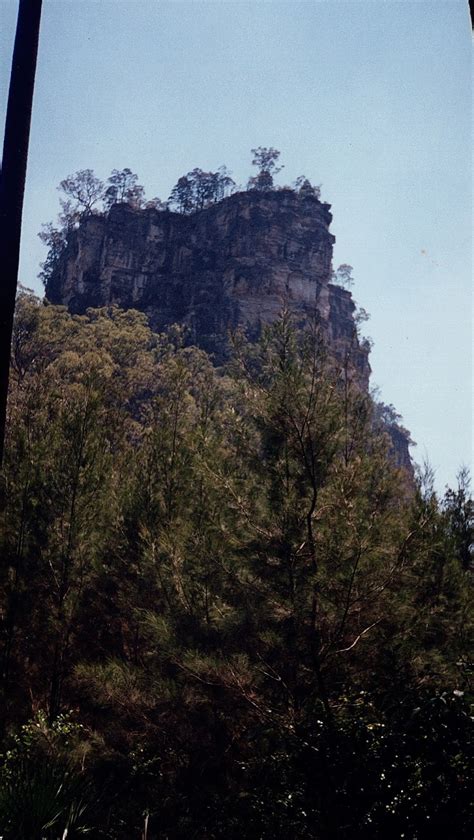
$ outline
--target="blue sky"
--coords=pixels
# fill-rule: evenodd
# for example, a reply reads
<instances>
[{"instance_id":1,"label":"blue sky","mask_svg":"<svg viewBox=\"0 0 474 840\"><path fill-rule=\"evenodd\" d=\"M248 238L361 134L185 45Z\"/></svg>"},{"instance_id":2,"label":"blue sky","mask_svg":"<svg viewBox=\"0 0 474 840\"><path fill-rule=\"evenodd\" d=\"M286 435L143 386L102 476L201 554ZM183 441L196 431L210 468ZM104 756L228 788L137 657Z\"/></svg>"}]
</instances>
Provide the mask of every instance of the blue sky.
<instances>
[{"instance_id":1,"label":"blue sky","mask_svg":"<svg viewBox=\"0 0 474 840\"><path fill-rule=\"evenodd\" d=\"M162 2L155 0L44 0L24 211L21 282L40 291L36 275L45 250L36 236L43 222L55 219L58 209L57 183L70 173L89 167L105 179L113 168L129 167L137 172L148 196L166 198L178 177L196 166L212 170L225 162L238 184L245 184L251 170L250 148L263 144L278 147L284 167L278 183L289 183L302 173L321 186L323 198L334 206L335 265L345 262L354 266L354 298L372 314L365 331L374 339L372 384L380 386L382 400L395 405L418 444L412 453L418 462L428 459L436 471L438 489L454 482L458 467L472 461L471 132L471 37L467 3L462 0L281 0L231 0ZM17 6L16 0L0 0L0 110L6 101Z\"/></svg>"}]
</instances>

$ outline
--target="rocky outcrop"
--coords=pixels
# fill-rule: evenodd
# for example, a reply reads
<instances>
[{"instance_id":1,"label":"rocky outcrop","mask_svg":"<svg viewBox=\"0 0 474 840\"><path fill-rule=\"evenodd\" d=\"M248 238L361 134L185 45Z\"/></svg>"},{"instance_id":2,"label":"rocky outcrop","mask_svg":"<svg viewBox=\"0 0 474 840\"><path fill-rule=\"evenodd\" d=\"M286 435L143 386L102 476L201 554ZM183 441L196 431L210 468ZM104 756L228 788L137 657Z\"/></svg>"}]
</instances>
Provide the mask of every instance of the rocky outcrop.
<instances>
[{"instance_id":1,"label":"rocky outcrop","mask_svg":"<svg viewBox=\"0 0 474 840\"><path fill-rule=\"evenodd\" d=\"M251 338L257 337L264 324L271 323L286 305L293 313L297 324L316 318L337 358L349 357L359 384L364 390L368 388L370 372L368 343L359 340L354 317L355 306L349 291L331 283L333 245L335 238L329 230L332 217L329 204L322 203L313 195L280 190L264 192L254 191L237 193L193 215L186 215L153 209L136 210L127 204L117 204L104 216L88 216L69 237L65 250L46 286L46 295L50 302L64 304L74 313L82 313L88 308L113 304L145 312L156 331L177 322L187 327L188 340L212 354L218 363L226 359L229 331L243 326ZM397 463L406 467L411 466L406 436L389 430Z\"/></svg>"},{"instance_id":2,"label":"rocky outcrop","mask_svg":"<svg viewBox=\"0 0 474 840\"><path fill-rule=\"evenodd\" d=\"M314 196L301 196L290 190L267 192L254 191L236 194L191 216L165 211L132 209L127 203L113 206L107 216L89 216L71 235L63 258L45 290L50 302L66 304L72 312L82 313L86 308L113 304L145 311L156 330L177 322L187 326L190 340L215 355L218 361L225 357L229 330L243 325L251 337L257 336L263 325L274 320L285 304L294 312L297 322L317 315L334 350L341 353L349 346L362 384L367 385L370 372L367 348L358 344L353 320L354 306L350 293L330 283L334 237L329 231L331 219L330 205L322 203Z\"/></svg>"}]
</instances>

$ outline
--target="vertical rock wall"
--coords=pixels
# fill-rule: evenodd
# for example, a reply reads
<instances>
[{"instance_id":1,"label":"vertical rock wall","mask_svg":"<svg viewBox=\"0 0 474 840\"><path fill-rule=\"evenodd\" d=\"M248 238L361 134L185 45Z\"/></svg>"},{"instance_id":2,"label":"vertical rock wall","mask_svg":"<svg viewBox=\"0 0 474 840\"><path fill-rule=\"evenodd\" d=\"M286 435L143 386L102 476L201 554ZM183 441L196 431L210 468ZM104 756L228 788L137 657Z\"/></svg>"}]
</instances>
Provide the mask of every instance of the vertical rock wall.
<instances>
[{"instance_id":1,"label":"vertical rock wall","mask_svg":"<svg viewBox=\"0 0 474 840\"><path fill-rule=\"evenodd\" d=\"M315 317L320 324L335 355L342 359L349 355L360 387L368 390L370 371L367 345L358 339L354 317L355 307L350 292L331 283L333 244L335 240L329 229L332 218L329 205L310 195L303 196L290 189L267 192L253 191L235 194L208 208L190 216L152 209L136 210L125 204L114 205L106 216L90 216L71 234L65 252L46 288L46 295L50 302L66 305L73 313L83 313L87 308L112 305L144 311L156 331L177 322L187 327L189 340L212 354L218 363L226 358L229 330L243 326L251 338L257 337L263 325L273 322L285 305L293 312L297 324ZM407 439L398 427L387 427L396 461L412 472Z\"/></svg>"},{"instance_id":2,"label":"vertical rock wall","mask_svg":"<svg viewBox=\"0 0 474 840\"><path fill-rule=\"evenodd\" d=\"M329 205L322 203L314 196L302 196L290 190L267 192L254 191L236 194L191 216L156 210L135 210L126 204L114 205L107 216L89 216L71 236L64 256L45 291L50 302L66 304L72 312L83 312L86 308L113 304L145 311L156 330L178 321L188 327L191 340L215 355L218 360L225 356L228 331L238 325L245 326L251 336L256 336L263 325L275 319L286 304L300 321L317 315L335 351L341 353L350 346L362 385L367 386L370 372L367 349L358 343L353 319L354 307L350 293L330 283L334 236L328 231L332 218Z\"/></svg>"}]
</instances>

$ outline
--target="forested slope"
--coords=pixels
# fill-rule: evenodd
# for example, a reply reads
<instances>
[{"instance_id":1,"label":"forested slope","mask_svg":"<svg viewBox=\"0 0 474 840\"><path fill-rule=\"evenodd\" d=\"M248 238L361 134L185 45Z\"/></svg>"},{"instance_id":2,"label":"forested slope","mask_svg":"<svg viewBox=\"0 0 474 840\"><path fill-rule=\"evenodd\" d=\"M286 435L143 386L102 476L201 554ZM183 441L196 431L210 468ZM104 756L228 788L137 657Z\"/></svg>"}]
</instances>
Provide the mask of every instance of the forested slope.
<instances>
[{"instance_id":1,"label":"forested slope","mask_svg":"<svg viewBox=\"0 0 474 840\"><path fill-rule=\"evenodd\" d=\"M217 369L203 350L184 346L179 327L155 335L143 314L112 307L75 315L23 293L18 302L14 339L5 470L6 491L1 514L1 636L3 739L0 827L4 838L77 838L87 829L96 838L430 838L434 822L444 837L470 837L469 715L472 633L470 550L472 513L465 482L440 501L427 480L414 487L388 456L389 441L372 402L329 352L315 325L296 332L286 311L252 345L237 331L228 365Z\"/></svg>"}]
</instances>

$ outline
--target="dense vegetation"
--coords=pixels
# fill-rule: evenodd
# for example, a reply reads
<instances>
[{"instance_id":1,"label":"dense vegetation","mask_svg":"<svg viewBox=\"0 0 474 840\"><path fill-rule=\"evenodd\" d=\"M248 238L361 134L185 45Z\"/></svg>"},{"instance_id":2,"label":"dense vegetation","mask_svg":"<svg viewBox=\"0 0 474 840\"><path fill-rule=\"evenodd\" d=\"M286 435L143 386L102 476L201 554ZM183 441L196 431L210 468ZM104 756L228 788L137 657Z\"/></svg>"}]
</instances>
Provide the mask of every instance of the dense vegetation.
<instances>
[{"instance_id":1,"label":"dense vegetation","mask_svg":"<svg viewBox=\"0 0 474 840\"><path fill-rule=\"evenodd\" d=\"M88 831L93 838L322 838L431 838L434 823L443 837L470 838L471 650L472 646L471 577L472 509L465 478L440 501L427 480L413 484L389 461L387 437L370 398L351 383L349 358L343 366L329 356L316 327L296 334L287 313L253 346L236 334L231 364L218 371L203 351L184 346L179 329L153 335L143 314L112 308L75 316L24 293L19 297L12 353L11 391L1 519L0 642L3 717L0 798L0 832L6 840L77 837Z\"/></svg>"}]
</instances>

